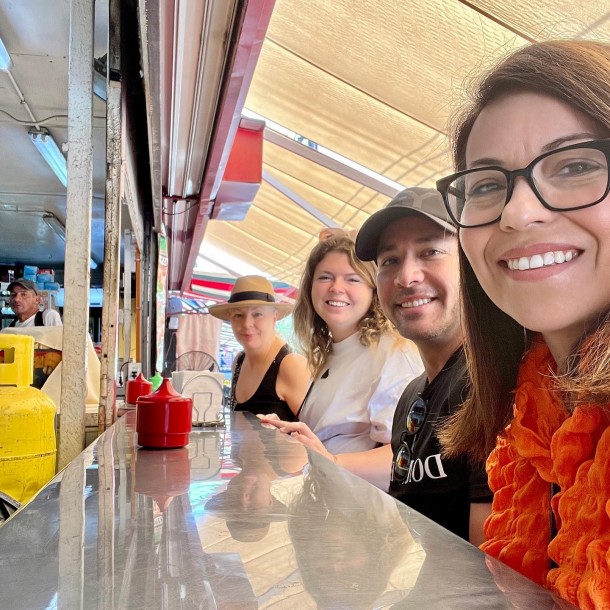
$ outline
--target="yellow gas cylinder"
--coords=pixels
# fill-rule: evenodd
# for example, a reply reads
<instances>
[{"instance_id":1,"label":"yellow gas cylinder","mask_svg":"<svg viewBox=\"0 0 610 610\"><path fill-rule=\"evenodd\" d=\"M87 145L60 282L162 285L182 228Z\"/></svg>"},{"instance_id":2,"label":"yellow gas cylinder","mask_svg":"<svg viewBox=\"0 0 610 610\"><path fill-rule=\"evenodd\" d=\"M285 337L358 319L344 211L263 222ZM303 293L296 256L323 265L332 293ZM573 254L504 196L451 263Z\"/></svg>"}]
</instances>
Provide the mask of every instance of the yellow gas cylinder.
<instances>
[{"instance_id":1,"label":"yellow gas cylinder","mask_svg":"<svg viewBox=\"0 0 610 610\"><path fill-rule=\"evenodd\" d=\"M32 382L33 368L34 340L31 336L0 333L0 491L22 503L26 502L54 476L56 456L55 419L56 407L52 400L42 391L28 385Z\"/></svg>"}]
</instances>

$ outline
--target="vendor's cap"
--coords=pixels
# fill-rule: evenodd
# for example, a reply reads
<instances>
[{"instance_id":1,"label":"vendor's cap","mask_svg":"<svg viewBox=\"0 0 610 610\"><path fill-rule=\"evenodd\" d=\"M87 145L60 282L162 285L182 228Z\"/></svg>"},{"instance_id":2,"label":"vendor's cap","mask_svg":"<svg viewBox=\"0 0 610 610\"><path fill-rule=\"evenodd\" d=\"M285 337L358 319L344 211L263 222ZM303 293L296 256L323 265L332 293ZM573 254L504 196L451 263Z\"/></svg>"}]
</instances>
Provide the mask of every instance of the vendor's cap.
<instances>
[{"instance_id":1,"label":"vendor's cap","mask_svg":"<svg viewBox=\"0 0 610 610\"><path fill-rule=\"evenodd\" d=\"M33 281L23 278L19 278L11 282L8 286L8 291L10 291L16 286L21 286L27 290L31 290L36 294L38 294L37 290L36 285Z\"/></svg>"},{"instance_id":2,"label":"vendor's cap","mask_svg":"<svg viewBox=\"0 0 610 610\"><path fill-rule=\"evenodd\" d=\"M278 319L285 317L293 310L292 304L277 302L274 291L273 286L269 280L261 276L251 275L248 276L243 276L237 279L227 302L214 305L208 307L209 313L215 317L224 320L230 320L230 315L232 310L245 307L264 306L272 306L277 310Z\"/></svg>"},{"instance_id":3,"label":"vendor's cap","mask_svg":"<svg viewBox=\"0 0 610 610\"><path fill-rule=\"evenodd\" d=\"M436 189L428 188L414 187L403 190L399 193L388 203L386 207L372 214L364 223L358 233L355 245L356 254L362 261L372 261L376 259L378 243L382 233L391 223L399 218L410 215L423 215L454 234L458 229L452 224L441 195Z\"/></svg>"}]
</instances>

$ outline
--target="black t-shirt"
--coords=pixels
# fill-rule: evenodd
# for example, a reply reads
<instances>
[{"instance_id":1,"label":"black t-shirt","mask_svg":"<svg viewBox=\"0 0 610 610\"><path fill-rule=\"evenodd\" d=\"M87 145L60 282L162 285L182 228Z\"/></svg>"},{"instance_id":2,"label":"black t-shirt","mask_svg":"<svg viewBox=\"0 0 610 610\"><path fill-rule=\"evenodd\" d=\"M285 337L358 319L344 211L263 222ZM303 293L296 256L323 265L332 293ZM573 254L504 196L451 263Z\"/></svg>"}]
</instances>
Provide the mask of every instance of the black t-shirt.
<instances>
[{"instance_id":1,"label":"black t-shirt","mask_svg":"<svg viewBox=\"0 0 610 610\"><path fill-rule=\"evenodd\" d=\"M425 422L414 435L406 439L412 451L412 458L407 475L402 482L391 481L389 494L468 541L469 533L470 503L490 503L493 495L488 486L484 465L473 466L466 457L455 459L441 458L441 448L435 433L438 424L460 406L467 394L467 374L463 350L459 349L451 357L436 377L428 385L425 373L411 382L404 391L399 401L395 412L392 430L392 448L394 456L400 444L401 433L406 429L406 418L410 407L420 394L427 402L428 412Z\"/></svg>"}]
</instances>

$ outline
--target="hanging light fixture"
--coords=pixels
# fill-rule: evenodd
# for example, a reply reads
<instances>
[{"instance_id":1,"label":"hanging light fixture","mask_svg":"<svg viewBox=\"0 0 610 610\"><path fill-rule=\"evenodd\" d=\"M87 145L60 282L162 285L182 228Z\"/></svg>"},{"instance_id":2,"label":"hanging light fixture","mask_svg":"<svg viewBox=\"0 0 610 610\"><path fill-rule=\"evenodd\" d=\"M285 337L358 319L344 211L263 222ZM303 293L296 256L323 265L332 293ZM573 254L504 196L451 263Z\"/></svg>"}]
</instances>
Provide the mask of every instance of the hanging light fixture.
<instances>
[{"instance_id":1,"label":"hanging light fixture","mask_svg":"<svg viewBox=\"0 0 610 610\"><path fill-rule=\"evenodd\" d=\"M0 70L7 71L11 69L13 65L11 58L1 38L0 41Z\"/></svg>"},{"instance_id":2,"label":"hanging light fixture","mask_svg":"<svg viewBox=\"0 0 610 610\"><path fill-rule=\"evenodd\" d=\"M45 212L42 217L42 219L48 227L56 233L59 238L65 242L66 238L65 226L63 224L55 215L49 212ZM97 262L92 258L90 258L90 269L96 269L98 266Z\"/></svg>"},{"instance_id":3,"label":"hanging light fixture","mask_svg":"<svg viewBox=\"0 0 610 610\"><path fill-rule=\"evenodd\" d=\"M67 164L66 159L49 132L45 127L38 129L32 128L27 132L34 145L54 172L63 185L67 187Z\"/></svg>"}]
</instances>

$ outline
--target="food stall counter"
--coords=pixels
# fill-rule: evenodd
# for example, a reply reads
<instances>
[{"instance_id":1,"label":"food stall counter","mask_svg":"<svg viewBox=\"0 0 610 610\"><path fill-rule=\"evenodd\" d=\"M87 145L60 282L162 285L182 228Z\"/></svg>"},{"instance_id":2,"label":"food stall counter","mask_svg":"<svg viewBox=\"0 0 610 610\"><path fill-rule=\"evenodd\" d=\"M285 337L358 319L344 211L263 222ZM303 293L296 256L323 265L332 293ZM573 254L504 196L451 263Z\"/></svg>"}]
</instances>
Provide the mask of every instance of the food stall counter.
<instances>
[{"instance_id":1,"label":"food stall counter","mask_svg":"<svg viewBox=\"0 0 610 610\"><path fill-rule=\"evenodd\" d=\"M0 527L0 585L2 607L20 610L63 608L109 610L199 609L418 608L435 609L568 608L548 592L371 485L274 430L265 429L257 418L247 413L232 413L223 427L194 429L185 448L160 450L138 448L134 412L128 412L75 459L30 502Z\"/></svg>"}]
</instances>

